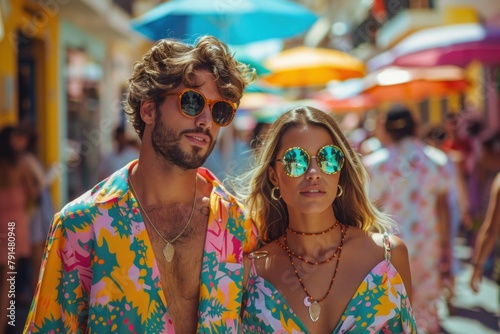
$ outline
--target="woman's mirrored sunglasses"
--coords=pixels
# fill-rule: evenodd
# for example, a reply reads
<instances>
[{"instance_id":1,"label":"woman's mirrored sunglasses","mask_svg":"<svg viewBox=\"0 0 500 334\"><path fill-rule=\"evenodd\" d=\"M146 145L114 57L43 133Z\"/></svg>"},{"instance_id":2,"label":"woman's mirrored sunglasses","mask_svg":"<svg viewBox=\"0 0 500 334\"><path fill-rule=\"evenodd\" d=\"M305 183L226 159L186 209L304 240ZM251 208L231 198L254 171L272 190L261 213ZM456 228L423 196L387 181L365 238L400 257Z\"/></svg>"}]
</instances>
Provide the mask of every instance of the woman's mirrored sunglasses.
<instances>
[{"instance_id":1,"label":"woman's mirrored sunglasses","mask_svg":"<svg viewBox=\"0 0 500 334\"><path fill-rule=\"evenodd\" d=\"M281 162L283 165L285 173L291 177L299 177L306 173L310 166L310 162L312 158L316 158L317 163L322 171L326 174L334 174L338 172L342 169L344 162L344 155L340 148L334 145L327 145L319 149L319 150L315 156L309 156L306 150L300 147L293 147L286 150L281 159L276 159L276 161Z\"/></svg>"},{"instance_id":2,"label":"woman's mirrored sunglasses","mask_svg":"<svg viewBox=\"0 0 500 334\"><path fill-rule=\"evenodd\" d=\"M201 114L207 103L211 112L213 121L220 126L226 126L231 123L236 111L237 106L236 103L226 100L212 100L207 98L200 92L191 88L187 88L177 93L165 93L166 96L173 95L178 96L178 105L181 112L188 117L196 117Z\"/></svg>"}]
</instances>

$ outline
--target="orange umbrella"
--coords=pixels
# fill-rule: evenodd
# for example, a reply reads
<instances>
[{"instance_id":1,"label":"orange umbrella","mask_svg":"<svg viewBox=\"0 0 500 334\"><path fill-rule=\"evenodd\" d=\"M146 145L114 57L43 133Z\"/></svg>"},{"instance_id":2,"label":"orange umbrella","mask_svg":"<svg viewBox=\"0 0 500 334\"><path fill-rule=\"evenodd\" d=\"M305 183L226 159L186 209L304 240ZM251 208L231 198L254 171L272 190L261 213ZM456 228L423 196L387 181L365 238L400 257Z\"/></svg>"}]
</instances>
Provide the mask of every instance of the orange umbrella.
<instances>
[{"instance_id":1,"label":"orange umbrella","mask_svg":"<svg viewBox=\"0 0 500 334\"><path fill-rule=\"evenodd\" d=\"M369 89L365 92L381 101L391 102L406 101L420 101L432 96L443 96L451 93L464 91L468 85L465 79L460 80L446 81L438 81L416 80L404 83L394 85L382 86L376 86Z\"/></svg>"},{"instance_id":2,"label":"orange umbrella","mask_svg":"<svg viewBox=\"0 0 500 334\"><path fill-rule=\"evenodd\" d=\"M460 92L465 90L468 86L464 71L458 67L452 66L445 66L430 68L390 68L377 72L371 74L365 78L365 88L363 92L372 96L381 102L414 101L420 101L432 96L441 96L455 92Z\"/></svg>"},{"instance_id":3,"label":"orange umbrella","mask_svg":"<svg viewBox=\"0 0 500 334\"><path fill-rule=\"evenodd\" d=\"M301 46L290 49L284 51L267 59L264 64L272 73L263 77L263 80L272 85L284 87L298 87L305 86L324 85L330 81L335 80L345 80L351 78L362 77L365 73L365 66L362 61L346 53L336 50L321 48L313 48Z\"/></svg>"}]
</instances>

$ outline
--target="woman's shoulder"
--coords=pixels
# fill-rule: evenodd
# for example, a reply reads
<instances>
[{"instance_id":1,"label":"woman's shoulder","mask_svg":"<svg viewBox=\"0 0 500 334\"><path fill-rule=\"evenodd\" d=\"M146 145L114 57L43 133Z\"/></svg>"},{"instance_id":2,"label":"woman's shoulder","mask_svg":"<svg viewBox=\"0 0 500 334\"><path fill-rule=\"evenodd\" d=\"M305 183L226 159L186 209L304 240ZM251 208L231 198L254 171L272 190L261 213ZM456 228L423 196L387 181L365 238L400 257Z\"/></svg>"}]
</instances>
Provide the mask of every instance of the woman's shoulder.
<instances>
[{"instance_id":1,"label":"woman's shoulder","mask_svg":"<svg viewBox=\"0 0 500 334\"><path fill-rule=\"evenodd\" d=\"M278 248L278 244L274 241L268 243L253 251L246 254L246 260L248 261L261 262L258 260L262 259L267 258L275 258L277 255L279 249Z\"/></svg>"},{"instance_id":2,"label":"woman's shoulder","mask_svg":"<svg viewBox=\"0 0 500 334\"><path fill-rule=\"evenodd\" d=\"M379 252L373 252L378 249L385 254L384 255L385 259L392 262L397 261L401 258L408 258L408 251L406 246L402 239L395 234L387 233L382 233L366 231L355 227L351 227L349 232L351 235L350 241L354 244L359 244L359 246L363 245L367 252L372 253L372 251L376 257Z\"/></svg>"},{"instance_id":3,"label":"woman's shoulder","mask_svg":"<svg viewBox=\"0 0 500 334\"><path fill-rule=\"evenodd\" d=\"M244 270L245 274L244 279L245 286L248 279L249 275L255 275L263 277L267 280L270 274L272 276L274 272L280 270L280 266L275 264L283 263L284 258L283 255L284 252L279 252L277 243L274 241L264 245L258 249L251 252L245 255L243 262Z\"/></svg>"},{"instance_id":4,"label":"woman's shoulder","mask_svg":"<svg viewBox=\"0 0 500 334\"><path fill-rule=\"evenodd\" d=\"M283 261L288 259L287 253L282 250L276 241L272 241L264 245L258 249L252 252L248 253L245 257L244 262L247 267L252 263L257 273L266 275L265 274L269 272L273 272L275 269L279 269L280 265L279 264Z\"/></svg>"}]
</instances>

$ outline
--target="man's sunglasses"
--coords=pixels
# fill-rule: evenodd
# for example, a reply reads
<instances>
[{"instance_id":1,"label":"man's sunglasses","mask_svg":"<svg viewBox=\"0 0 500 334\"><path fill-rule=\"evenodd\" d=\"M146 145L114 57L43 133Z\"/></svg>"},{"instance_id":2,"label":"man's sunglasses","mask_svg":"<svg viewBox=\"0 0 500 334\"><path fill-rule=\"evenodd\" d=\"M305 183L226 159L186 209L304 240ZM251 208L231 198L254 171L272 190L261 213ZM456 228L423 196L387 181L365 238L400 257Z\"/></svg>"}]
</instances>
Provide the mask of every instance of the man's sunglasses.
<instances>
[{"instance_id":1,"label":"man's sunglasses","mask_svg":"<svg viewBox=\"0 0 500 334\"><path fill-rule=\"evenodd\" d=\"M318 153L314 156L309 156L306 150L300 147L293 147L286 150L281 159L277 159L275 160L282 163L286 174L291 177L299 177L306 173L310 166L310 162L312 158L316 158L318 165L325 174L334 174L340 171L344 163L344 155L340 148L334 145L327 145L319 149Z\"/></svg>"},{"instance_id":2,"label":"man's sunglasses","mask_svg":"<svg viewBox=\"0 0 500 334\"><path fill-rule=\"evenodd\" d=\"M200 92L191 88L187 88L177 93L167 93L163 95L174 95L178 96L178 105L181 112L188 117L196 117L201 114L207 103L211 112L213 121L220 126L226 126L231 123L236 111L237 106L236 103L226 100L212 100L207 98Z\"/></svg>"}]
</instances>

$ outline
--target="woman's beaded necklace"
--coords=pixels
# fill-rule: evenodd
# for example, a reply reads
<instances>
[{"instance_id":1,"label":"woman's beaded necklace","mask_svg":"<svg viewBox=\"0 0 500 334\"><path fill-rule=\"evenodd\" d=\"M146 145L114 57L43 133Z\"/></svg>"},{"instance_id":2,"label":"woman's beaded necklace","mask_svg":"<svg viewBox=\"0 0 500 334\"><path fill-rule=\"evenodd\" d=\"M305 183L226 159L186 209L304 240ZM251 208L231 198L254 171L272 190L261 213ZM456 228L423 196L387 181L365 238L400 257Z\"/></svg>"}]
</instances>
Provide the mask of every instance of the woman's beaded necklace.
<instances>
[{"instance_id":1,"label":"woman's beaded necklace","mask_svg":"<svg viewBox=\"0 0 500 334\"><path fill-rule=\"evenodd\" d=\"M306 295L304 300L304 304L308 309L311 320L314 322L318 321L321 311L321 307L319 303L326 299L331 292L334 281L337 273L344 241L347 234L348 226L346 225L341 225L341 240L333 256L323 261L313 262L307 260L291 251L286 242L286 232L284 236L284 245L277 240L278 245L286 251L295 274ZM335 267L328 290L324 296L320 299L316 299L311 296L298 272L293 259L294 255L308 264L317 265L331 261L333 258L337 257ZM302 234L305 235L317 235L327 233L325 232L321 232L317 234ZM333 227L329 229L331 231L338 224L336 223Z\"/></svg>"}]
</instances>

